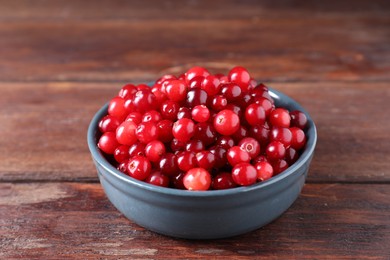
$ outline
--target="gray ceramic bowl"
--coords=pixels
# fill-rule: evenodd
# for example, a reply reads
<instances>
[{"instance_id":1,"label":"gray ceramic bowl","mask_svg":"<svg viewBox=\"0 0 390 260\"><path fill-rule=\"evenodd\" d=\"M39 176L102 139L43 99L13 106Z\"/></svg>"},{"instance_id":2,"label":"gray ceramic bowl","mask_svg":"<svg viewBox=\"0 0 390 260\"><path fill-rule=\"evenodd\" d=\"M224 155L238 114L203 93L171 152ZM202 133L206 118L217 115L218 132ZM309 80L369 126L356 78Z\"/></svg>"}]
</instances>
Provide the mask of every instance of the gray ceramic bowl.
<instances>
[{"instance_id":1,"label":"gray ceramic bowl","mask_svg":"<svg viewBox=\"0 0 390 260\"><path fill-rule=\"evenodd\" d=\"M277 218L290 207L299 195L304 184L316 144L317 135L315 125L308 113L296 102L287 96L270 88L270 94L274 98L276 105L292 110L302 110L308 117L308 126L306 131L307 139L307 144L301 156L295 163L282 173L266 181L250 186L225 190L203 191L188 191L154 186L125 175L111 165L97 148L98 122L107 112L107 105L101 108L94 117L90 124L88 131L88 145L98 172L98 176L107 196L114 206L129 219L141 226L161 234L175 237L193 239L212 239L229 237L245 233L259 228L269 223Z\"/></svg>"}]
</instances>

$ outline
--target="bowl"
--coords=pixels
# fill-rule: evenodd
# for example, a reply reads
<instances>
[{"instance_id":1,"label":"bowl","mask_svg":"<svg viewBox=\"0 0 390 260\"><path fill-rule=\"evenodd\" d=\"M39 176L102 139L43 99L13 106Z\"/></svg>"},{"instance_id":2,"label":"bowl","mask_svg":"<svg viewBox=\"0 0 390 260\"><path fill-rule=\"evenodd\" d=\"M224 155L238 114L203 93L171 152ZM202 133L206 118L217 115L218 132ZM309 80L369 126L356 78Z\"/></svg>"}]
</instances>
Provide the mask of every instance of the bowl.
<instances>
[{"instance_id":1,"label":"bowl","mask_svg":"<svg viewBox=\"0 0 390 260\"><path fill-rule=\"evenodd\" d=\"M275 101L276 106L286 108L290 110L300 110L306 114L308 121L308 125L305 131L307 139L306 145L299 159L286 170L266 181L249 186L223 190L197 191L189 191L155 186L132 178L122 173L109 163L97 146L97 140L99 136L98 125L99 120L107 114L107 104L98 111L90 123L87 136L88 144L98 175L101 184L107 197L114 206L130 220L147 229L165 235L179 238L194 239L214 239L231 237L255 230L271 222L276 219L289 208L298 197L305 182L313 155L317 138L316 127L308 113L295 101L289 97L271 88L269 92Z\"/></svg>"}]
</instances>

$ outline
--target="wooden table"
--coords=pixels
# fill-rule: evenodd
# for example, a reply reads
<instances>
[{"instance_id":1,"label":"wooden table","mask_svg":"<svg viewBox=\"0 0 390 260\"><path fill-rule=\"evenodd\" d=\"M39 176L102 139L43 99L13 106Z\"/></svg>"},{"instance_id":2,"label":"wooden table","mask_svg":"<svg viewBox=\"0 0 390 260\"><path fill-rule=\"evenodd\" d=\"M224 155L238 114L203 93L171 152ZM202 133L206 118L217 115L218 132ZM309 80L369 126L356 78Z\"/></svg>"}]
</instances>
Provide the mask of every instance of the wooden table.
<instances>
[{"instance_id":1,"label":"wooden table","mask_svg":"<svg viewBox=\"0 0 390 260\"><path fill-rule=\"evenodd\" d=\"M157 258L174 259L206 258L219 259L269 258L274 259L390 259L390 107L390 4L387 0L359 1L122 1L0 1L0 8L0 259L53 259ZM300 197L284 215L272 223L256 231L233 238L210 241L191 241L162 236L141 228L121 215L108 201L98 181L86 143L87 126L95 112L127 82L148 82L166 73L181 73L193 65L202 65L215 72L225 72L236 64L247 67L254 77L296 99L310 112L318 127L318 144L307 182Z\"/></svg>"}]
</instances>

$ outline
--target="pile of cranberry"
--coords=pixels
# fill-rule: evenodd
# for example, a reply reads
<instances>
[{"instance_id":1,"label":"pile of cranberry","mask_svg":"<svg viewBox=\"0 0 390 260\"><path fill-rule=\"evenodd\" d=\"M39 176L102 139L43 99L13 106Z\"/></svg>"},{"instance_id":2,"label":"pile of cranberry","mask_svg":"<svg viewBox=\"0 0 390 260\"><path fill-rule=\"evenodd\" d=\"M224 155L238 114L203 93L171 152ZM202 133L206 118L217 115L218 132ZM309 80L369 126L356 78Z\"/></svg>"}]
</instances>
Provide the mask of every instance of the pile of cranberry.
<instances>
[{"instance_id":1,"label":"pile of cranberry","mask_svg":"<svg viewBox=\"0 0 390 260\"><path fill-rule=\"evenodd\" d=\"M275 107L273 100L264 84L257 84L244 67L235 67L229 71L228 75L218 74L213 75L203 67L193 67L181 76L166 75L156 81L153 86L128 84L122 87L118 95L109 102L108 113L99 123L100 136L98 146L112 163L122 172L136 179L158 186L192 190L218 190L251 185L268 179L286 169L297 160L306 142L304 130L308 120L302 111L289 111L285 108Z\"/></svg>"}]
</instances>

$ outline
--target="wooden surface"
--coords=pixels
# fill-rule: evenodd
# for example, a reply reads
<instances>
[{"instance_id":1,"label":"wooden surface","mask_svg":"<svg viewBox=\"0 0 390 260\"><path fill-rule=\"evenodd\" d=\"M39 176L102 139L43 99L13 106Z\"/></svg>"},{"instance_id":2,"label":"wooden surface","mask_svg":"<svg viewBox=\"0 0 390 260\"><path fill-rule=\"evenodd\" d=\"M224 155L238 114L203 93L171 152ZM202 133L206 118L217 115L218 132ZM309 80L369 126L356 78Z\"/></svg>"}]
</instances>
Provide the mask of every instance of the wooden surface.
<instances>
[{"instance_id":1,"label":"wooden surface","mask_svg":"<svg viewBox=\"0 0 390 260\"><path fill-rule=\"evenodd\" d=\"M273 259L390 259L390 106L390 1L156 1L0 1L0 259L138 259L184 259L197 258L228 259L266 258ZM258 79L296 99L309 111L317 125L319 139L307 182L300 197L286 213L274 222L254 232L229 239L206 241L181 240L159 235L141 228L121 215L107 200L97 178L86 143L86 129L94 113L127 82L149 82L167 72L180 73L192 65L203 65L215 72L225 72L234 65L243 65Z\"/></svg>"}]
</instances>

